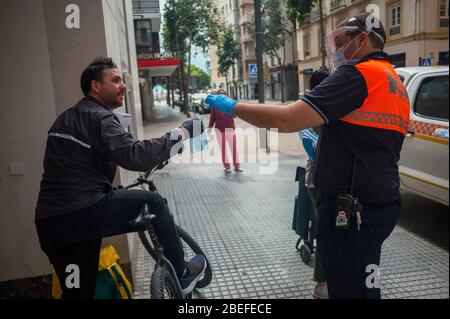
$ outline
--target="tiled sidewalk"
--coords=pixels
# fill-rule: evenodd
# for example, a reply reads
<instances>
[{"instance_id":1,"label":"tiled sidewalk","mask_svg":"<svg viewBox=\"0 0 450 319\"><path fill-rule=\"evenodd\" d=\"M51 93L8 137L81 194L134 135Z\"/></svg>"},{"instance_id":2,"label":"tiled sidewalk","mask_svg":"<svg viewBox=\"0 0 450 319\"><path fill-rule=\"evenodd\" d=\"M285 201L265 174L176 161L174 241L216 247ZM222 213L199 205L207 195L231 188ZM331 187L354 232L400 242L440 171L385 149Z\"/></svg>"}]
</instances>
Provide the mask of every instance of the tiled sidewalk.
<instances>
[{"instance_id":1,"label":"tiled sidewalk","mask_svg":"<svg viewBox=\"0 0 450 319\"><path fill-rule=\"evenodd\" d=\"M244 174L225 176L219 165L203 166L186 164L169 166L154 176L160 192L167 197L177 223L187 230L205 251L213 267L214 277L210 286L200 291L196 298L309 298L312 286L312 268L303 263L295 248L297 237L291 229L293 206L297 187L293 181L295 168L301 161L286 157L280 159L280 165L278 174L271 176L258 175L257 165L246 165ZM403 227L399 226L384 245L382 263L382 285L384 298L449 298L448 257L448 250L441 248L431 240L425 239ZM153 267L143 247L139 243L138 264L139 280L136 284L136 298L149 298L150 275Z\"/></svg>"}]
</instances>

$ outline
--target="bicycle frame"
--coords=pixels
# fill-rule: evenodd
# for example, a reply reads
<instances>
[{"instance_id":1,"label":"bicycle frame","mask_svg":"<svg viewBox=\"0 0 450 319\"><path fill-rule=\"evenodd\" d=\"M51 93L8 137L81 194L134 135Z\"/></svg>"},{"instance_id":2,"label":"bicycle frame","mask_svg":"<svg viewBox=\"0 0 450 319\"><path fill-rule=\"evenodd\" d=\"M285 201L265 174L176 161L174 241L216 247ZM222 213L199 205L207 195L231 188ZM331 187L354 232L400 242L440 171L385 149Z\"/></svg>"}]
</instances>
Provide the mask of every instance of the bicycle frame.
<instances>
[{"instance_id":1,"label":"bicycle frame","mask_svg":"<svg viewBox=\"0 0 450 319\"><path fill-rule=\"evenodd\" d=\"M176 287L178 291L179 296L187 297L183 295L181 286L179 282L178 277L174 268L170 261L164 256L163 246L159 242L157 238L156 233L152 224L151 221L146 221L143 225L145 229L144 231L138 232L141 240L144 246L149 247L150 246L144 232L146 231L149 233L153 246L153 250L155 254L156 258L150 254L157 264L164 265L175 279ZM139 177L131 184L124 187L126 189L128 189L146 184L149 188L149 191L153 192L158 193L157 189L153 181L149 177L157 170L161 169L169 163L167 161L162 163L153 169L148 171ZM148 207L146 203L143 208L148 212ZM164 200L167 204L167 201L164 197Z\"/></svg>"}]
</instances>

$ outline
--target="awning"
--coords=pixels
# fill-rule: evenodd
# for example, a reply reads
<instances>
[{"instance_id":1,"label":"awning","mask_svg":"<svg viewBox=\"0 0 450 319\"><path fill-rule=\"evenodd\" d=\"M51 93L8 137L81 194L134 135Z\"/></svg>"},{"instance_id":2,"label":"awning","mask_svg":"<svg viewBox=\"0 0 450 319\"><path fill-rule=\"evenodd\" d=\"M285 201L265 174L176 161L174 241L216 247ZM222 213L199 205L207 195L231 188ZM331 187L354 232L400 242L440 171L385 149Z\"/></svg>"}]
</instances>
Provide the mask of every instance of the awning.
<instances>
[{"instance_id":1,"label":"awning","mask_svg":"<svg viewBox=\"0 0 450 319\"><path fill-rule=\"evenodd\" d=\"M171 76L180 64L180 59L176 58L170 59L156 59L142 60L138 60L138 66L139 70L149 70L152 77L166 77Z\"/></svg>"}]
</instances>

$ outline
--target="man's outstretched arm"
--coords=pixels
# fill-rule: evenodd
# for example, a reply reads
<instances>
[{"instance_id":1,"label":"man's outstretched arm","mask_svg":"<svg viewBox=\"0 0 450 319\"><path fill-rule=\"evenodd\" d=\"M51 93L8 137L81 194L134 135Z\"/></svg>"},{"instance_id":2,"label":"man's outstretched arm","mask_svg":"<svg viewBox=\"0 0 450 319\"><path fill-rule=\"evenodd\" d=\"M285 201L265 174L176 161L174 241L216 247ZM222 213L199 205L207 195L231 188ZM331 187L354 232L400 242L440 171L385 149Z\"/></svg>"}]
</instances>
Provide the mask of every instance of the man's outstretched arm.
<instances>
[{"instance_id":1,"label":"man's outstretched arm","mask_svg":"<svg viewBox=\"0 0 450 319\"><path fill-rule=\"evenodd\" d=\"M101 121L100 131L103 145L118 165L126 169L133 171L144 171L153 168L162 162L168 160L175 154L172 148L184 140L202 133L203 128L199 127L194 129L194 120L185 121L180 128L174 128L175 133L173 137L170 131L162 137L143 140L137 140L122 127L115 115L112 113L104 116ZM182 150L180 143L180 148L175 150L181 152Z\"/></svg>"},{"instance_id":2,"label":"man's outstretched arm","mask_svg":"<svg viewBox=\"0 0 450 319\"><path fill-rule=\"evenodd\" d=\"M237 116L251 124L261 128L277 128L281 132L286 133L298 131L305 128L319 126L325 123L325 118L318 113L321 111L301 100L286 106L263 104L252 104L238 101L231 99L224 95L209 95L205 101L211 108L219 110L230 115Z\"/></svg>"},{"instance_id":3,"label":"man's outstretched arm","mask_svg":"<svg viewBox=\"0 0 450 319\"><path fill-rule=\"evenodd\" d=\"M325 123L324 119L319 115L320 114L304 101L300 100L285 106L265 104L253 104L240 102L235 105L233 109L234 114L240 118L253 125L262 128L278 128L281 133L286 133L295 132L305 128L319 126Z\"/></svg>"}]
</instances>

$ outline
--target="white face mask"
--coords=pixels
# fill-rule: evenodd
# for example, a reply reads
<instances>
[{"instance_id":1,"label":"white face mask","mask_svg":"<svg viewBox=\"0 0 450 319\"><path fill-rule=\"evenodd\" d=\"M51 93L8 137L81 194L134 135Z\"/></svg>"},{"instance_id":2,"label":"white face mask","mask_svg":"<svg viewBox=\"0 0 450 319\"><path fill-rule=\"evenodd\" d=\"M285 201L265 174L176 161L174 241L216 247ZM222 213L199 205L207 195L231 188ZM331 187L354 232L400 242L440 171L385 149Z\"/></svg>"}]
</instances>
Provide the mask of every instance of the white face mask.
<instances>
[{"instance_id":1,"label":"white face mask","mask_svg":"<svg viewBox=\"0 0 450 319\"><path fill-rule=\"evenodd\" d=\"M356 37L345 46L338 49L332 55L332 61L335 68L336 69L337 69L343 65L345 65L349 63L354 57L362 48L361 46L353 55L349 60L345 56L345 51L348 46L355 40L359 37L359 35Z\"/></svg>"}]
</instances>

